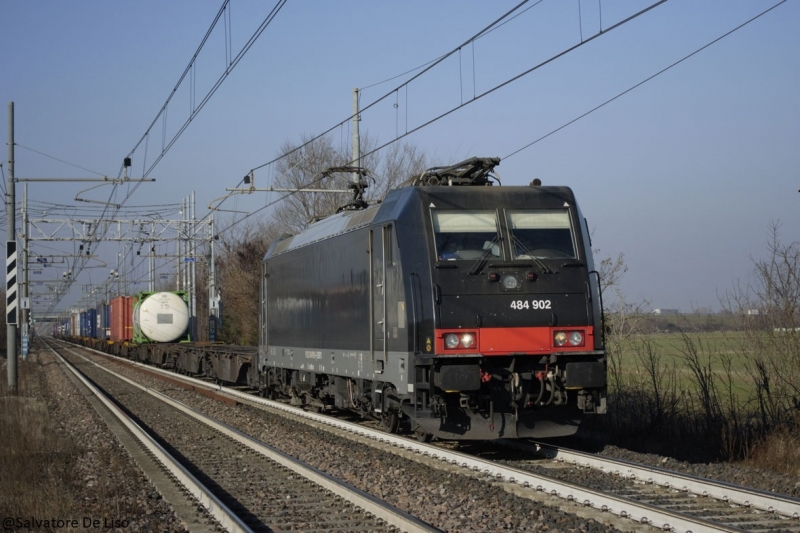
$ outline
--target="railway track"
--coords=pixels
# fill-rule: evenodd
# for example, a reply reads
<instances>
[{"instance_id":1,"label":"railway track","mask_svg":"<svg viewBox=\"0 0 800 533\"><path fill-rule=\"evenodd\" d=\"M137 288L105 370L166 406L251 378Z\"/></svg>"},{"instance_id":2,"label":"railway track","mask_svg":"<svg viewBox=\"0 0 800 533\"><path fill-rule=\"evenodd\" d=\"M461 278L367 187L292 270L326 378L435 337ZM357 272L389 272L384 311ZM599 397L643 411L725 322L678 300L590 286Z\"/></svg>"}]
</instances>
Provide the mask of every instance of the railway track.
<instances>
[{"instance_id":1,"label":"railway track","mask_svg":"<svg viewBox=\"0 0 800 533\"><path fill-rule=\"evenodd\" d=\"M194 387L206 388L245 404L296 418L354 440L442 468L479 478L518 496L550 503L559 498L563 509L586 517L611 516L623 519L612 524L622 529L649 527L671 531L800 531L800 501L793 498L620 461L598 456L537 445L511 444L515 449L503 451L503 461L483 459L482 455L498 456L497 447L492 451L476 448L470 453L438 447L330 417L306 412L283 404L262 399L245 392L213 385L194 378L181 378ZM534 451L539 457L536 461L529 458ZM150 369L156 371L175 376L163 370Z\"/></svg>"},{"instance_id":2,"label":"railway track","mask_svg":"<svg viewBox=\"0 0 800 533\"><path fill-rule=\"evenodd\" d=\"M800 500L788 496L686 474L665 469L554 446L544 443L510 443L499 443L514 449L523 456L519 464L534 464L524 457L534 453L549 458L556 471L571 469L581 472L590 469L626 482L622 490L641 501L656 500L663 501L662 505L689 513L703 516L710 520L750 530L762 530L779 529L783 531L800 531Z\"/></svg>"},{"instance_id":3,"label":"railway track","mask_svg":"<svg viewBox=\"0 0 800 533\"><path fill-rule=\"evenodd\" d=\"M510 492L520 495L519 487L529 489L665 531L681 531L691 533L718 531L737 532L785 531L800 532L800 500L786 496L633 463L540 444L527 444L511 441L490 444L491 456L498 456L497 448L511 446L519 455L515 458L506 452L502 461L481 459L481 452L466 453L387 434L378 429L371 429L349 423L330 422L320 415L302 412L302 416L323 424L328 424L361 436L487 476L503 483ZM235 391L231 395L240 399L242 392ZM473 448L462 444L458 448L465 449ZM297 411L290 407L282 407L288 411ZM539 456L532 461L531 455Z\"/></svg>"},{"instance_id":4,"label":"railway track","mask_svg":"<svg viewBox=\"0 0 800 533\"><path fill-rule=\"evenodd\" d=\"M187 490L214 518L223 528L232 531L390 531L433 532L439 530L347 484L168 397L98 365L78 353L78 349L62 345L50 347L103 403L123 419L139 421L138 439L150 442L159 460Z\"/></svg>"},{"instance_id":5,"label":"railway track","mask_svg":"<svg viewBox=\"0 0 800 533\"><path fill-rule=\"evenodd\" d=\"M216 531L222 528L232 531L250 531L247 526L193 475L189 472L166 450L160 445L135 421L61 354L59 350L47 343L48 347L69 378L81 392L132 457L145 475L165 499L169 501L178 516L186 527L192 531Z\"/></svg>"}]
</instances>

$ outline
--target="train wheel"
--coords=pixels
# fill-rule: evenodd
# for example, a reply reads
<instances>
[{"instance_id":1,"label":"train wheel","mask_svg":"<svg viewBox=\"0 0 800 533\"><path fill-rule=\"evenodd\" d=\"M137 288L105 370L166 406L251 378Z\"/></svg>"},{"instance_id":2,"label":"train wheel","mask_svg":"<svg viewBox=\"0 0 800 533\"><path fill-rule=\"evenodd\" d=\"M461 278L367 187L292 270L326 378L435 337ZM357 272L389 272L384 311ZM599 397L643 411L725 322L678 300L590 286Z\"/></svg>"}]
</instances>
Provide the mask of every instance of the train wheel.
<instances>
[{"instance_id":1,"label":"train wheel","mask_svg":"<svg viewBox=\"0 0 800 533\"><path fill-rule=\"evenodd\" d=\"M387 432L392 434L397 433L399 426L399 419L398 415L396 411L390 411L389 413L385 413L381 415L381 422L383 429Z\"/></svg>"},{"instance_id":2,"label":"train wheel","mask_svg":"<svg viewBox=\"0 0 800 533\"><path fill-rule=\"evenodd\" d=\"M427 443L431 442L432 438L432 434L422 431L421 429L417 428L414 433L416 440L422 443Z\"/></svg>"}]
</instances>

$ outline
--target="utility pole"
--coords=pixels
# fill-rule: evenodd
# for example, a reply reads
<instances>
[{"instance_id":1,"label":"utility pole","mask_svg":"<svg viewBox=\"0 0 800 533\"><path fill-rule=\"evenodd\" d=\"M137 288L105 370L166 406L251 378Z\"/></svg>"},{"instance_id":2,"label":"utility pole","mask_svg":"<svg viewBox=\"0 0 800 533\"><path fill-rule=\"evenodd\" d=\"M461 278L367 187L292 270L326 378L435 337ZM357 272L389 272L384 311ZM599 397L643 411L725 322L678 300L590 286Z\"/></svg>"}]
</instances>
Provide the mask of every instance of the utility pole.
<instances>
[{"instance_id":1,"label":"utility pole","mask_svg":"<svg viewBox=\"0 0 800 533\"><path fill-rule=\"evenodd\" d=\"M214 219L213 214L210 217L210 259L208 269L208 299L209 321L209 341L216 341L219 322L219 304L220 300L217 295L216 284L215 253L215 244L216 236L214 232Z\"/></svg>"},{"instance_id":2,"label":"utility pole","mask_svg":"<svg viewBox=\"0 0 800 533\"><path fill-rule=\"evenodd\" d=\"M361 166L360 161L360 143L359 124L360 120L359 111L359 88L353 88L353 130L352 151L353 165L357 168ZM354 184L358 184L361 179L361 174L355 170L352 175L352 180Z\"/></svg>"},{"instance_id":3,"label":"utility pole","mask_svg":"<svg viewBox=\"0 0 800 533\"><path fill-rule=\"evenodd\" d=\"M185 210L185 199L181 199L181 208L179 212L181 216L176 235L176 254L177 258L176 265L176 277L175 275L176 283L175 290L179 291L183 289L182 274L183 261L182 250L183 228L183 221Z\"/></svg>"},{"instance_id":4,"label":"utility pole","mask_svg":"<svg viewBox=\"0 0 800 533\"><path fill-rule=\"evenodd\" d=\"M149 283L148 290L151 292L155 292L155 288L156 284L155 279L155 245L151 243L150 249L148 254L149 278Z\"/></svg>"},{"instance_id":5,"label":"utility pole","mask_svg":"<svg viewBox=\"0 0 800 533\"><path fill-rule=\"evenodd\" d=\"M190 263L189 267L190 277L190 291L189 298L190 302L189 309L190 315L191 341L197 341L197 323L196 272L196 224L195 201L195 191L192 191L191 196L190 220L191 228L190 255Z\"/></svg>"},{"instance_id":6,"label":"utility pole","mask_svg":"<svg viewBox=\"0 0 800 533\"><path fill-rule=\"evenodd\" d=\"M7 211L7 243L13 242L14 253L16 251L15 204L14 157L14 103L10 102L8 107L9 111L8 136L8 159L9 173L7 185L6 207ZM15 395L17 391L16 319L15 315L13 322L9 321L7 313L7 366L8 388L10 393ZM7 276L10 265L8 263L9 257L7 257ZM7 302L11 295L6 292ZM7 279L7 292L9 288L8 284L11 280ZM7 248L7 256L9 251Z\"/></svg>"},{"instance_id":7,"label":"utility pole","mask_svg":"<svg viewBox=\"0 0 800 533\"><path fill-rule=\"evenodd\" d=\"M29 247L28 234L28 195L27 197L28 186L25 182L23 189L22 222L23 226L22 247L22 262L21 266L22 278L21 318L22 352L23 360L27 362L27 358L29 350L30 334L31 329L30 320L29 277L28 258Z\"/></svg>"}]
</instances>

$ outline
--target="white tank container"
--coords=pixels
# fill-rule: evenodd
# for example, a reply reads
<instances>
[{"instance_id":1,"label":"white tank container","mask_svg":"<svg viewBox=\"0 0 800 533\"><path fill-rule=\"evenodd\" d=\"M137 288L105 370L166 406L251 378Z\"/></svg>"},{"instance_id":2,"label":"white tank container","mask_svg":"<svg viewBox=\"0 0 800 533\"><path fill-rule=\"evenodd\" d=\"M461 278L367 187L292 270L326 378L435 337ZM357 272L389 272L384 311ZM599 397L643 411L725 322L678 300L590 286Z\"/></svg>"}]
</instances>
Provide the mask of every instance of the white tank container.
<instances>
[{"instance_id":1,"label":"white tank container","mask_svg":"<svg viewBox=\"0 0 800 533\"><path fill-rule=\"evenodd\" d=\"M186 303L179 295L168 292L157 292L136 303L133 317L134 329L139 331L154 342L171 342L181 337L186 331L189 321L188 308Z\"/></svg>"}]
</instances>

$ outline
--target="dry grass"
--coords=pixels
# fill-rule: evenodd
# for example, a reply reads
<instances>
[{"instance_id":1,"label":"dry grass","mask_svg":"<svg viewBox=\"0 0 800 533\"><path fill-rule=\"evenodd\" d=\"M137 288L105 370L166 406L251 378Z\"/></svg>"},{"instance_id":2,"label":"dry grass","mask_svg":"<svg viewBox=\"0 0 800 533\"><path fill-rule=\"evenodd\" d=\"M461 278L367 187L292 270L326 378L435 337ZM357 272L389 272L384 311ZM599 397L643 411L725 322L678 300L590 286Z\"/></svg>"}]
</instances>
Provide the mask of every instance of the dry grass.
<instances>
[{"instance_id":1,"label":"dry grass","mask_svg":"<svg viewBox=\"0 0 800 533\"><path fill-rule=\"evenodd\" d=\"M788 428L782 428L773 431L752 447L746 459L745 464L759 468L772 470L778 472L796 476L800 476L800 434Z\"/></svg>"},{"instance_id":2,"label":"dry grass","mask_svg":"<svg viewBox=\"0 0 800 533\"><path fill-rule=\"evenodd\" d=\"M67 516L74 505L74 498L70 489L74 484L72 466L81 453L77 444L58 437L54 430L55 424L41 398L35 363L20 361L18 367L18 396L8 395L5 364L0 387L0 433L2 440L0 447L0 514L7 516L40 516L44 510L56 516Z\"/></svg>"}]
</instances>

